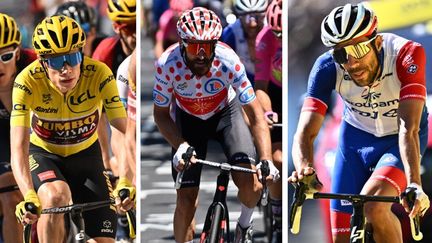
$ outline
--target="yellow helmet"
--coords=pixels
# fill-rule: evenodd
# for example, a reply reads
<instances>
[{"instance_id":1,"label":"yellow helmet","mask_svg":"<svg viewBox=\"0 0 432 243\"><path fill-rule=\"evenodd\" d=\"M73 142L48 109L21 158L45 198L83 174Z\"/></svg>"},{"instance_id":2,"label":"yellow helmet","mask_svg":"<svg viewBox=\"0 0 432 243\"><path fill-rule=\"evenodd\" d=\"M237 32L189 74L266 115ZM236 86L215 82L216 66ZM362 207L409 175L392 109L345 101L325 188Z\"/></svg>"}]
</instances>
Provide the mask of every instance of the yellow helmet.
<instances>
[{"instance_id":1,"label":"yellow helmet","mask_svg":"<svg viewBox=\"0 0 432 243\"><path fill-rule=\"evenodd\" d=\"M108 10L107 8L108 15L111 20L115 22L135 22L136 20L136 0L108 0Z\"/></svg>"},{"instance_id":2,"label":"yellow helmet","mask_svg":"<svg viewBox=\"0 0 432 243\"><path fill-rule=\"evenodd\" d=\"M1 13L0 14L0 48L2 48L10 46L15 44L16 45L20 45L21 41L21 35L19 29L15 20L11 17L5 14Z\"/></svg>"},{"instance_id":3,"label":"yellow helmet","mask_svg":"<svg viewBox=\"0 0 432 243\"><path fill-rule=\"evenodd\" d=\"M69 17L65 16L50 16L52 17L47 17L40 23L36 27L34 31L32 40L33 46L37 54L40 55L52 54L67 53L76 48L82 48L85 44L86 37L84 32L80 26L76 21Z\"/></svg>"}]
</instances>

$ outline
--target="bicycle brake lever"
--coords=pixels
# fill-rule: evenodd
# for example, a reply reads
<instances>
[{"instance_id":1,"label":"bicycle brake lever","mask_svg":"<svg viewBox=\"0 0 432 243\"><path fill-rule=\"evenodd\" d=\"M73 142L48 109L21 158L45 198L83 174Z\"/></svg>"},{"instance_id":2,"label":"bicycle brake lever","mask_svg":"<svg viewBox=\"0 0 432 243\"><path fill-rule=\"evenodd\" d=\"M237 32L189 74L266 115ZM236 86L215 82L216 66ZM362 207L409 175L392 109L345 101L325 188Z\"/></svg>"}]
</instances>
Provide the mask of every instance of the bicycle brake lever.
<instances>
[{"instance_id":1,"label":"bicycle brake lever","mask_svg":"<svg viewBox=\"0 0 432 243\"><path fill-rule=\"evenodd\" d=\"M303 182L298 182L295 187L295 191L292 204L291 205L290 211L289 226L291 233L296 234L298 234L300 230L300 225L302 210L302 206L304 202L306 199L306 194L305 194L307 187Z\"/></svg>"},{"instance_id":2,"label":"bicycle brake lever","mask_svg":"<svg viewBox=\"0 0 432 243\"><path fill-rule=\"evenodd\" d=\"M266 206L268 203L268 188L266 183L266 179L270 172L268 161L264 160L262 161L261 162L261 169L260 167L261 173L261 183L263 186L263 191L261 197L261 204L262 206Z\"/></svg>"},{"instance_id":3,"label":"bicycle brake lever","mask_svg":"<svg viewBox=\"0 0 432 243\"><path fill-rule=\"evenodd\" d=\"M187 153L182 154L182 158L185 162L184 168L183 170L178 172L176 178L175 185L175 189L180 189L180 188L182 184L182 180L184 173L184 172L189 166L191 162L190 161L193 155L194 147L189 147L186 152Z\"/></svg>"},{"instance_id":4,"label":"bicycle brake lever","mask_svg":"<svg viewBox=\"0 0 432 243\"><path fill-rule=\"evenodd\" d=\"M23 235L24 243L31 243L31 230L32 226L31 224L28 224L24 225ZM32 203L26 203L25 205L25 209L33 214L37 214L37 207Z\"/></svg>"},{"instance_id":5,"label":"bicycle brake lever","mask_svg":"<svg viewBox=\"0 0 432 243\"><path fill-rule=\"evenodd\" d=\"M423 236L422 232L420 230L420 217L421 216L417 215L413 218L410 218L410 227L412 236L415 241L419 241L422 240ZM414 206L416 198L415 188L407 188L407 192L406 190L402 195L402 197L406 197L406 200L410 209L412 209Z\"/></svg>"},{"instance_id":6,"label":"bicycle brake lever","mask_svg":"<svg viewBox=\"0 0 432 243\"><path fill-rule=\"evenodd\" d=\"M134 209L131 209L127 211L126 214L128 221L131 226L129 234L131 238L135 238L136 226L136 221L135 214L133 210ZM128 197L130 196L130 194L129 190L125 189L121 189L119 192L119 196L122 201Z\"/></svg>"}]
</instances>

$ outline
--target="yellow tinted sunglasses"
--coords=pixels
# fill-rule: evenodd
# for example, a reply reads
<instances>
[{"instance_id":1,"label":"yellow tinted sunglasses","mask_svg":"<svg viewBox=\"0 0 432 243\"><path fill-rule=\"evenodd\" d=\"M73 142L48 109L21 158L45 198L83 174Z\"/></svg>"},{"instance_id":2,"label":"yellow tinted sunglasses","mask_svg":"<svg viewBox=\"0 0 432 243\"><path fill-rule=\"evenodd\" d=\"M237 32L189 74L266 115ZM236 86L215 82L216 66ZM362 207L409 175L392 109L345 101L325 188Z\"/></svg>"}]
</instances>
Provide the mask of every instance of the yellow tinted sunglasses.
<instances>
[{"instance_id":1,"label":"yellow tinted sunglasses","mask_svg":"<svg viewBox=\"0 0 432 243\"><path fill-rule=\"evenodd\" d=\"M335 49L334 48L331 52L333 57L336 62L340 64L344 64L348 62L348 55L349 55L357 59L361 59L362 58L369 53L372 48L369 44L370 43L376 38L376 36L372 38L372 39L352 45L349 45L341 48Z\"/></svg>"}]
</instances>

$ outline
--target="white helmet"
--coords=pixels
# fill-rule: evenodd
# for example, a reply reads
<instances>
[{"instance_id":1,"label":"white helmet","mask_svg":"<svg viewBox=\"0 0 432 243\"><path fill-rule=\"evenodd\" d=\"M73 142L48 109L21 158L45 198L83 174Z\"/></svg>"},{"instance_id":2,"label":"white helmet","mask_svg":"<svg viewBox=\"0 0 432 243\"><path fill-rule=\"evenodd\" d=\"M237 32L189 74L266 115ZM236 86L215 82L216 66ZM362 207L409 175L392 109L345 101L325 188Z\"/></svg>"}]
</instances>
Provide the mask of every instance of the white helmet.
<instances>
[{"instance_id":1,"label":"white helmet","mask_svg":"<svg viewBox=\"0 0 432 243\"><path fill-rule=\"evenodd\" d=\"M338 44L355 38L376 34L377 26L377 18L371 8L364 3L360 3L357 5L346 4L346 5L334 8L324 19L321 25L321 39L324 45L328 47L332 47Z\"/></svg>"},{"instance_id":2,"label":"white helmet","mask_svg":"<svg viewBox=\"0 0 432 243\"><path fill-rule=\"evenodd\" d=\"M268 1L266 0L234 0L234 7L235 13L240 15L250 13L258 12L262 12L266 11L268 5Z\"/></svg>"}]
</instances>

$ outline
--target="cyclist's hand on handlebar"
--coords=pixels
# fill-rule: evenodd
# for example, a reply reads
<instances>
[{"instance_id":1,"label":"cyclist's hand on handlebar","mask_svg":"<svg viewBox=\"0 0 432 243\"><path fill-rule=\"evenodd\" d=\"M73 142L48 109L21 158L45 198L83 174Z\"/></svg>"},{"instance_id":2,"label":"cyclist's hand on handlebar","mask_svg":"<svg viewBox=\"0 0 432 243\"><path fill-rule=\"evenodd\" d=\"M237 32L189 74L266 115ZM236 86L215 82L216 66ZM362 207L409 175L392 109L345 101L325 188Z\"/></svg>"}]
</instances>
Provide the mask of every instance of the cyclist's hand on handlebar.
<instances>
[{"instance_id":1,"label":"cyclist's hand on handlebar","mask_svg":"<svg viewBox=\"0 0 432 243\"><path fill-rule=\"evenodd\" d=\"M36 222L40 214L41 210L41 204L35 190L30 190L25 194L23 202L22 200L18 205L17 203L16 207L15 214L19 222L23 223L24 224L32 224ZM35 208L36 212L37 213L32 213L29 209L28 210L29 206Z\"/></svg>"},{"instance_id":2,"label":"cyclist's hand on handlebar","mask_svg":"<svg viewBox=\"0 0 432 243\"><path fill-rule=\"evenodd\" d=\"M316 173L314 167L313 169L312 165L308 164L307 166L300 169L292 172L292 175L288 178L288 182L292 184L296 184L300 182L301 182L305 183L310 191L311 192L319 191L321 190L323 186L321 182L319 180Z\"/></svg>"},{"instance_id":3,"label":"cyclist's hand on handlebar","mask_svg":"<svg viewBox=\"0 0 432 243\"><path fill-rule=\"evenodd\" d=\"M135 206L136 194L136 189L129 180L125 177L120 177L116 187L114 191L113 192L113 196L115 197L116 205L120 207L120 209L124 211L128 211L129 210ZM124 199L123 201L120 199L119 192L124 189L128 191L129 191L129 196Z\"/></svg>"},{"instance_id":4,"label":"cyclist's hand on handlebar","mask_svg":"<svg viewBox=\"0 0 432 243\"><path fill-rule=\"evenodd\" d=\"M406 198L407 197L402 197L402 203L407 213L408 212L409 213L409 217L413 218L417 215L423 216L424 214L430 206L430 202L428 197L423 191L421 186L415 183L410 183L408 187L406 188L405 193L406 193L411 190L415 190L415 200L414 204L411 209Z\"/></svg>"},{"instance_id":5,"label":"cyclist's hand on handlebar","mask_svg":"<svg viewBox=\"0 0 432 243\"><path fill-rule=\"evenodd\" d=\"M195 152L194 148L189 145L189 144L185 142L181 144L180 144L173 158L173 164L174 168L178 171L181 171L185 169L186 160L189 160L189 162L195 163L196 152Z\"/></svg>"},{"instance_id":6,"label":"cyclist's hand on handlebar","mask_svg":"<svg viewBox=\"0 0 432 243\"><path fill-rule=\"evenodd\" d=\"M268 124L270 126L274 124L274 123L278 123L278 114L275 112L271 111L267 111L266 113L265 111L264 117L265 115L265 120Z\"/></svg>"},{"instance_id":7,"label":"cyclist's hand on handlebar","mask_svg":"<svg viewBox=\"0 0 432 243\"><path fill-rule=\"evenodd\" d=\"M268 165L268 176L265 178L267 183L271 182L275 182L280 179L280 173L278 169L276 168L271 160L261 160L256 167L258 175L259 180L262 181L262 173L261 168L263 165L264 161L266 161Z\"/></svg>"}]
</instances>

